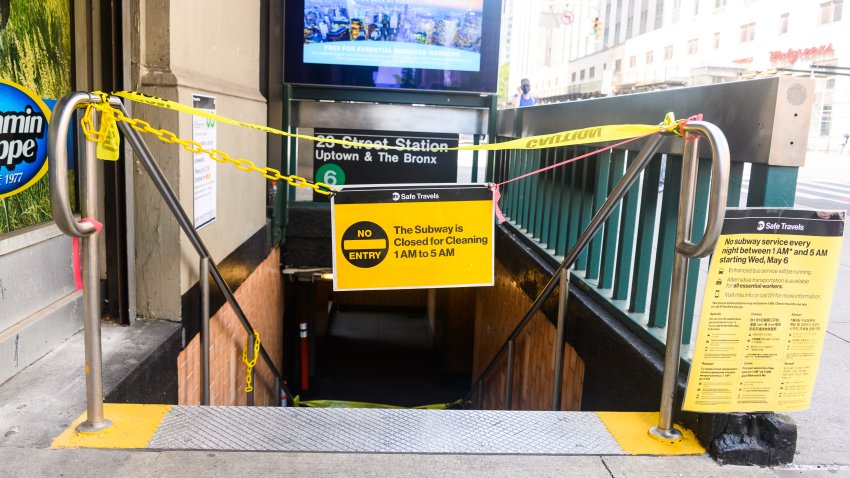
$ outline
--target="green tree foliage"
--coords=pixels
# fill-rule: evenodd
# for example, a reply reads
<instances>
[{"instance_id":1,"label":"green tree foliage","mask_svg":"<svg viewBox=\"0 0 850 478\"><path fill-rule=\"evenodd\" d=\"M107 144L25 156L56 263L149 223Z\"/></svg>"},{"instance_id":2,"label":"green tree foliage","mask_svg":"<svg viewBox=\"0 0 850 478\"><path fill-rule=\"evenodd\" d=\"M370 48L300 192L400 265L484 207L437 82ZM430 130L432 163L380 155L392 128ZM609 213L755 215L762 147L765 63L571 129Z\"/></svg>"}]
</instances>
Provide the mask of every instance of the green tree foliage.
<instances>
[{"instance_id":1,"label":"green tree foliage","mask_svg":"<svg viewBox=\"0 0 850 478\"><path fill-rule=\"evenodd\" d=\"M510 63L504 63L499 66L499 70L497 84L497 94L500 103L504 103L510 100L510 93L508 84L510 71Z\"/></svg>"}]
</instances>

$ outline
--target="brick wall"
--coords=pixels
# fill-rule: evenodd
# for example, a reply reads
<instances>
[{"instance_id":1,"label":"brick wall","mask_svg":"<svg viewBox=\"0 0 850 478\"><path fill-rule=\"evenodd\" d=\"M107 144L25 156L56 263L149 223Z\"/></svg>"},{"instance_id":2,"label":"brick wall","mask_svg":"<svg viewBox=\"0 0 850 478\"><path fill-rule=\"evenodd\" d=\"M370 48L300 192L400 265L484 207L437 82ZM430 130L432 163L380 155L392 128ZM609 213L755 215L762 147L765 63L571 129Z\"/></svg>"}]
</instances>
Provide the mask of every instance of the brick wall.
<instances>
[{"instance_id":1,"label":"brick wall","mask_svg":"<svg viewBox=\"0 0 850 478\"><path fill-rule=\"evenodd\" d=\"M210 318L210 387L211 405L247 405L247 396L244 390L246 381L246 367L242 360L242 351L245 347L247 334L230 306L225 304ZM279 267L279 249L275 248L234 293L250 323L260 334L261 343L280 371L282 363L283 280ZM200 335L196 335L178 356L178 403L182 405L200 404L201 397L200 382ZM255 405L277 405L277 394L274 390L274 376L265 365L263 359L259 358L256 365L254 383Z\"/></svg>"},{"instance_id":2,"label":"brick wall","mask_svg":"<svg viewBox=\"0 0 850 478\"><path fill-rule=\"evenodd\" d=\"M533 303L518 286L506 269L497 261L494 287L479 288L475 298L475 311L473 368L473 381L475 381ZM555 326L539 311L515 342L515 356L512 392L513 409L534 410L546 410L551 406ZM580 410L584 372L584 363L572 347L566 343L564 354L564 377L562 391L562 410ZM484 409L502 409L504 401L504 385L507 361L503 358L501 362L485 381L482 396Z\"/></svg>"}]
</instances>

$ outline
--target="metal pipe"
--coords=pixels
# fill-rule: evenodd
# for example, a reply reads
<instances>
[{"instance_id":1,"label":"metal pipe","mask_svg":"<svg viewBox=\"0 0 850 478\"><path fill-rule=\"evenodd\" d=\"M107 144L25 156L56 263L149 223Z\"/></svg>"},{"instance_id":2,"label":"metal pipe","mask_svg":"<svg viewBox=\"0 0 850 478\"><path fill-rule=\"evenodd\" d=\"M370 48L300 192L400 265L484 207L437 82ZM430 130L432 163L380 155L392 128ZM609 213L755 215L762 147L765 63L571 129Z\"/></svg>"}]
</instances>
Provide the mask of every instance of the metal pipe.
<instances>
[{"instance_id":1,"label":"metal pipe","mask_svg":"<svg viewBox=\"0 0 850 478\"><path fill-rule=\"evenodd\" d=\"M510 340L508 344L507 361L506 377L504 391L504 410L512 410L512 389L513 379L515 340Z\"/></svg>"},{"instance_id":2,"label":"metal pipe","mask_svg":"<svg viewBox=\"0 0 850 478\"><path fill-rule=\"evenodd\" d=\"M95 432L109 427L112 422L104 417L103 400L100 295L100 282L98 262L99 257L97 232L85 236L82 240L84 277L83 304L84 338L87 411L87 419L76 428L80 432ZM82 196L82 213L84 217L95 219L98 215L98 198L96 168L97 164L96 151L96 142L86 141L84 162L80 168L80 180ZM93 126L98 127L97 118L92 118Z\"/></svg>"},{"instance_id":3,"label":"metal pipe","mask_svg":"<svg viewBox=\"0 0 850 478\"><path fill-rule=\"evenodd\" d=\"M686 142L683 156L682 189L679 199L679 215L676 233L676 253L674 258L670 300L668 312L666 343L658 425L649 430L650 435L661 441L679 441L682 435L673 425L673 410L678 381L688 263L688 258L705 256L713 250L721 231L727 197L730 157L724 135L712 123L694 122L685 125L685 132L699 134ZM705 137L709 142L712 154L712 174L707 224L703 238L698 245L691 243L695 194L699 158L698 154L700 137Z\"/></svg>"},{"instance_id":4,"label":"metal pipe","mask_svg":"<svg viewBox=\"0 0 850 478\"><path fill-rule=\"evenodd\" d=\"M583 249L636 181L659 147L664 138L663 134L654 134L647 139L645 144L625 173L622 179L614 189L587 226L555 271L549 281L507 340L514 340L527 325L560 281L560 271L571 267ZM507 350L508 344L506 341L479 376L481 380L491 373L497 360Z\"/></svg>"},{"instance_id":5,"label":"metal pipe","mask_svg":"<svg viewBox=\"0 0 850 478\"><path fill-rule=\"evenodd\" d=\"M68 165L67 149L69 125L74 118L77 107L84 104L100 102L100 98L89 93L81 92L73 92L59 99L54 107L48 134L48 172L50 188L51 206L54 221L62 232L71 236L81 238L95 233L95 227L90 223L76 221L70 207L68 187Z\"/></svg>"},{"instance_id":6,"label":"metal pipe","mask_svg":"<svg viewBox=\"0 0 850 478\"><path fill-rule=\"evenodd\" d=\"M570 272L565 268L560 271L560 280L559 301L554 353L553 387L552 400L552 410L557 411L561 409L562 395L563 373L564 360L566 316L569 294Z\"/></svg>"},{"instance_id":7,"label":"metal pipe","mask_svg":"<svg viewBox=\"0 0 850 478\"><path fill-rule=\"evenodd\" d=\"M202 391L202 405L210 405L210 338L209 321L210 315L209 292L209 257L200 257L199 281L201 300L200 308L201 312L201 369Z\"/></svg>"},{"instance_id":8,"label":"metal pipe","mask_svg":"<svg viewBox=\"0 0 850 478\"><path fill-rule=\"evenodd\" d=\"M703 238L697 245L690 242L690 236L684 237L681 242L677 242L676 249L686 255L693 258L706 256L712 252L720 234L725 213L728 190L728 182L730 171L730 158L729 147L725 136L716 125L706 122L697 121L687 123L684 127L685 134L691 134L695 133L705 138L708 142L712 156L712 178L710 188L708 217ZM692 153L697 154L698 148Z\"/></svg>"},{"instance_id":9,"label":"metal pipe","mask_svg":"<svg viewBox=\"0 0 850 478\"><path fill-rule=\"evenodd\" d=\"M286 396L281 394L282 389L281 386L281 380L277 377L275 377L274 382L274 387L277 399L278 406L285 407L286 405Z\"/></svg>"},{"instance_id":10,"label":"metal pipe","mask_svg":"<svg viewBox=\"0 0 850 478\"><path fill-rule=\"evenodd\" d=\"M247 393L247 406L254 406L254 399L255 377L254 368L251 368L248 373L250 376L250 382L252 386L251 391ZM253 351L254 350L255 338L253 334L249 334L248 338L247 353L249 357L249 360L255 360L256 358Z\"/></svg>"},{"instance_id":11,"label":"metal pipe","mask_svg":"<svg viewBox=\"0 0 850 478\"><path fill-rule=\"evenodd\" d=\"M143 166L192 245L201 257L211 257L194 228L190 219L180 204L168 182L139 133L125 122L118 122L126 140L130 143L136 153L137 158ZM248 334L253 335L253 329L235 298L232 291L215 265L211 263L210 272L213 279ZM276 378L282 376L265 348L260 346L260 354ZM126 110L120 101L109 102L126 115Z\"/></svg>"},{"instance_id":12,"label":"metal pipe","mask_svg":"<svg viewBox=\"0 0 850 478\"><path fill-rule=\"evenodd\" d=\"M478 183L478 170L479 156L479 152L477 149L472 151L472 166L470 182L473 183ZM473 134L473 145L478 146L480 143L480 134Z\"/></svg>"},{"instance_id":13,"label":"metal pipe","mask_svg":"<svg viewBox=\"0 0 850 478\"><path fill-rule=\"evenodd\" d=\"M479 410L483 409L483 382L480 383L477 391L478 403L477 409Z\"/></svg>"},{"instance_id":14,"label":"metal pipe","mask_svg":"<svg viewBox=\"0 0 850 478\"><path fill-rule=\"evenodd\" d=\"M659 420L658 425L650 429L650 434L659 439L673 441L681 439L681 432L674 428L672 415L676 389L681 345L682 324L688 263L688 256L677 250L674 258L671 285L670 305L668 310L667 331ZM676 236L677 244L691 237L698 161L698 138L686 142L683 158L681 189Z\"/></svg>"}]
</instances>

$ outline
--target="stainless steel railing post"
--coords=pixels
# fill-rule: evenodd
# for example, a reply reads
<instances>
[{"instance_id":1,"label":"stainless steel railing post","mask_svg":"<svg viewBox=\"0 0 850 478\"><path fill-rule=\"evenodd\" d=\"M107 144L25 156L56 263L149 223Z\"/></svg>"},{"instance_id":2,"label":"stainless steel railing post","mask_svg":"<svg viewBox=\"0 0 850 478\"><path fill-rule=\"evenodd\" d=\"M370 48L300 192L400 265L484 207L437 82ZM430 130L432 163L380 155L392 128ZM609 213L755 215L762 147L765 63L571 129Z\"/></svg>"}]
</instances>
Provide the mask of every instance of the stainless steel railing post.
<instances>
[{"instance_id":1,"label":"stainless steel railing post","mask_svg":"<svg viewBox=\"0 0 850 478\"><path fill-rule=\"evenodd\" d=\"M202 405L210 405L210 332L209 327L210 323L209 296L209 257L200 257L199 280L201 300L201 352L201 365Z\"/></svg>"},{"instance_id":2,"label":"stainless steel railing post","mask_svg":"<svg viewBox=\"0 0 850 478\"><path fill-rule=\"evenodd\" d=\"M570 272L566 267L560 270L561 275L559 288L559 301L554 353L553 387L552 400L552 410L557 411L561 409L562 395L563 373L565 341L566 313L569 294Z\"/></svg>"},{"instance_id":3,"label":"stainless steel railing post","mask_svg":"<svg viewBox=\"0 0 850 478\"><path fill-rule=\"evenodd\" d=\"M673 442L681 440L682 434L673 426L673 410L678 379L688 262L689 258L703 257L712 251L719 235L725 210L729 173L729 151L725 138L718 128L710 123L694 122L687 124L684 129L686 136L695 133L700 134L686 141L683 157L682 190L679 199L679 213L676 235L676 252L674 260L671 286L670 305L668 311L667 332L658 425L651 428L649 434L660 441ZM708 140L712 154L712 172L708 218L704 236L699 244L691 243L698 160L698 143L700 135Z\"/></svg>"},{"instance_id":4,"label":"stainless steel railing post","mask_svg":"<svg viewBox=\"0 0 850 478\"><path fill-rule=\"evenodd\" d=\"M63 98L55 104L53 119L48 131L48 169L51 188L51 207L56 225L66 234L82 239L83 295L83 312L86 390L86 420L77 427L78 432L95 432L109 427L112 422L104 417L103 396L100 297L100 281L98 263L99 256L97 230L90 221L76 221L72 214L68 195L67 140L68 127L75 115L77 107L83 104L101 102L99 97L87 93L75 92ZM96 219L98 215L98 197L96 167L96 143L87 140L84 159L79 166L82 216L86 218ZM97 117L92 121L97 128Z\"/></svg>"},{"instance_id":5,"label":"stainless steel railing post","mask_svg":"<svg viewBox=\"0 0 850 478\"><path fill-rule=\"evenodd\" d=\"M511 339L508 344L506 374L504 392L504 410L512 410L512 390L514 370L515 340Z\"/></svg>"},{"instance_id":6,"label":"stainless steel railing post","mask_svg":"<svg viewBox=\"0 0 850 478\"><path fill-rule=\"evenodd\" d=\"M248 373L250 376L252 387L250 392L247 392L247 406L254 406L254 392L253 390L255 386L255 373L253 367ZM248 337L247 348L247 352L249 360L256 361L257 357L253 355L253 353L255 342L255 338L253 334L249 334Z\"/></svg>"}]
</instances>

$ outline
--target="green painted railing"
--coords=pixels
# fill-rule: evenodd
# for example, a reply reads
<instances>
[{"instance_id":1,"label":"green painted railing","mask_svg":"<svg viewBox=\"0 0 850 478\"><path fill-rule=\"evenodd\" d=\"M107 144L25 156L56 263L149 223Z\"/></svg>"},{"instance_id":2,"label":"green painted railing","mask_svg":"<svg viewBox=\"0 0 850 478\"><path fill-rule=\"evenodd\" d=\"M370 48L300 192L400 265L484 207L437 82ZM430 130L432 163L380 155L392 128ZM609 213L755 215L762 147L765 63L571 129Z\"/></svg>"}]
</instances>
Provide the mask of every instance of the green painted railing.
<instances>
[{"instance_id":1,"label":"green painted railing","mask_svg":"<svg viewBox=\"0 0 850 478\"><path fill-rule=\"evenodd\" d=\"M677 221L682 163L681 150L670 144L664 153L656 156L577 261L572 271L572 281L591 295L610 312L660 350L664 346ZM640 147L640 142L633 147L608 151L502 186L500 206L509 223L557 264L576 241L577 237L619 181ZM746 164L738 138L764 136L759 123L737 124L730 144L732 159L727 206L731 207L748 206L791 207L794 202L797 167L765 164ZM519 130L519 134L497 136L495 141L502 142L520 137L603 124L639 123L627 107L611 109L612 102L628 103L629 97L614 98L526 108L519 111L502 111L498 117L500 131ZM508 150L494 153L488 178L497 183L597 149L602 145L538 150ZM700 268L707 269L707 262L701 264L701 259L690 259L688 269L683 336L686 355L691 341L695 313L701 299ZM700 159L694 216L694 241L699 241L705 227L709 192L710 160ZM579 124L570 113L570 108L593 112L596 101L604 111L622 111L621 115L602 122ZM725 134L732 125L706 114L706 121L716 121ZM722 110L724 105L705 105L710 110ZM772 137L768 137L760 147L769 149ZM559 124L550 118L574 118ZM702 88L689 88L692 97ZM748 179L748 191L741 189Z\"/></svg>"}]
</instances>

